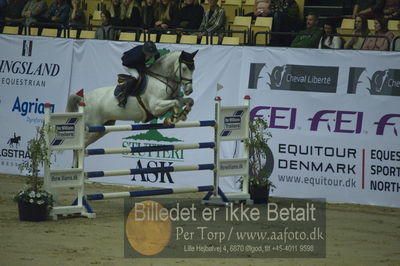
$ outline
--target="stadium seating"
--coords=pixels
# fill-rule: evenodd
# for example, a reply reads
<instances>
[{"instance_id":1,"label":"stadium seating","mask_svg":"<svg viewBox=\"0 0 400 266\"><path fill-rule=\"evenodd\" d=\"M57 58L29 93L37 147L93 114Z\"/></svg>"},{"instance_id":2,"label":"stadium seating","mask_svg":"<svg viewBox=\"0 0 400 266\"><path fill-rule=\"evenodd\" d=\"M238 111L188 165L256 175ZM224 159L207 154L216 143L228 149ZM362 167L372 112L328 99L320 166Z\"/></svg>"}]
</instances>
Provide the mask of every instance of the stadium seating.
<instances>
[{"instance_id":1,"label":"stadium seating","mask_svg":"<svg viewBox=\"0 0 400 266\"><path fill-rule=\"evenodd\" d=\"M19 27L17 26L4 26L2 33L7 34L11 34L16 35L14 34L19 34Z\"/></svg>"},{"instance_id":2,"label":"stadium seating","mask_svg":"<svg viewBox=\"0 0 400 266\"><path fill-rule=\"evenodd\" d=\"M269 35L264 34L256 35L256 33L261 32L270 32L272 29L273 18L271 17L257 17L255 23L251 27L252 36L256 36L254 41L256 45L264 45L269 43L270 37Z\"/></svg>"},{"instance_id":3,"label":"stadium seating","mask_svg":"<svg viewBox=\"0 0 400 266\"><path fill-rule=\"evenodd\" d=\"M180 41L181 44L197 44L197 36L195 35L182 35Z\"/></svg>"},{"instance_id":4,"label":"stadium seating","mask_svg":"<svg viewBox=\"0 0 400 266\"><path fill-rule=\"evenodd\" d=\"M252 18L249 16L236 16L234 19L233 24L229 26L229 29L233 31L247 31L249 34L250 32L251 22ZM239 38L239 42L240 44L244 44L248 42L249 40L244 37L247 36L242 33L234 33L233 32L232 37L237 37Z\"/></svg>"}]
</instances>

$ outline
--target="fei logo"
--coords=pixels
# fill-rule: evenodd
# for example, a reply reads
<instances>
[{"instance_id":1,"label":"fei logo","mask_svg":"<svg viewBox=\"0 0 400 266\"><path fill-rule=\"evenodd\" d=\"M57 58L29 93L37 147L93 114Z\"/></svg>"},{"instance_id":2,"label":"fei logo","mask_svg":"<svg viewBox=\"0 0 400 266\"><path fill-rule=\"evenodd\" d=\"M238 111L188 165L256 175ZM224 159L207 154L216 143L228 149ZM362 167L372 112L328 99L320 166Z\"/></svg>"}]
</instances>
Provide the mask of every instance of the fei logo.
<instances>
[{"instance_id":1,"label":"fei logo","mask_svg":"<svg viewBox=\"0 0 400 266\"><path fill-rule=\"evenodd\" d=\"M397 125L400 125L400 114L387 114L383 116L382 116L379 121L374 123L375 124L377 125L376 135L384 135L385 130L386 126L393 126L393 132L395 136L398 136L398 131L395 126L396 126L396 123L392 121L397 121Z\"/></svg>"},{"instance_id":2,"label":"fei logo","mask_svg":"<svg viewBox=\"0 0 400 266\"><path fill-rule=\"evenodd\" d=\"M400 96L400 69L388 69L375 71L370 77L368 74L366 78L361 75L366 72L366 68L358 67L351 67L349 71L348 89L347 92L349 94L355 94L359 89L368 91L370 95L383 95Z\"/></svg>"},{"instance_id":3,"label":"fei logo","mask_svg":"<svg viewBox=\"0 0 400 266\"><path fill-rule=\"evenodd\" d=\"M311 123L310 127L310 131L320 131L324 124L326 128L329 132L341 133L361 134L363 127L363 121L364 113L362 112L349 111L337 110L320 110L314 114L314 116L308 119ZM398 136L398 130L395 126L400 126L400 114L386 114L381 116L379 120L373 123L377 126L375 134L379 136L383 135L388 136L391 134L394 134L390 136ZM389 126L393 128L393 133L384 130Z\"/></svg>"},{"instance_id":4,"label":"fei logo","mask_svg":"<svg viewBox=\"0 0 400 266\"><path fill-rule=\"evenodd\" d=\"M22 55L23 56L30 56L28 57L32 56L33 42L32 40L23 40Z\"/></svg>"},{"instance_id":5,"label":"fei logo","mask_svg":"<svg viewBox=\"0 0 400 266\"><path fill-rule=\"evenodd\" d=\"M272 90L282 90L305 91L315 92L334 93L336 92L337 88L338 73L339 67L321 66L295 65L288 64L281 66L275 66L271 71L267 73L269 77L269 82L266 82ZM261 72L266 64L258 63L251 63L250 67L248 89L258 89L258 82L262 77Z\"/></svg>"},{"instance_id":6,"label":"fei logo","mask_svg":"<svg viewBox=\"0 0 400 266\"><path fill-rule=\"evenodd\" d=\"M297 108L287 107L262 106L261 106L255 106L250 112L250 119L252 120L256 118L262 118L267 119L268 124L270 129L287 129L292 130L295 128L296 122L297 112Z\"/></svg>"},{"instance_id":7,"label":"fei logo","mask_svg":"<svg viewBox=\"0 0 400 266\"><path fill-rule=\"evenodd\" d=\"M363 112L359 112L338 110L320 110L314 114L314 116L308 119L311 123L310 127L310 131L318 131L322 128L318 127L323 123L326 123L326 127L329 132L344 133L349 133L360 134L362 130L363 116Z\"/></svg>"}]
</instances>

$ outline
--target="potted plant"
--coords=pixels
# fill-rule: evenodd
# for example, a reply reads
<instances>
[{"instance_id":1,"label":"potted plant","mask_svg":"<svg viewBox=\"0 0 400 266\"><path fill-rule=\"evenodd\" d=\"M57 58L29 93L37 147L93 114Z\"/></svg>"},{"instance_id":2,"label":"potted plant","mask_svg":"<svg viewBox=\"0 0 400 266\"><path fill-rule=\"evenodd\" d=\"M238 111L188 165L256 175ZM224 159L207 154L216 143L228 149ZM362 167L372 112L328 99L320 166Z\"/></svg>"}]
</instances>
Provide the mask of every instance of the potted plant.
<instances>
[{"instance_id":1,"label":"potted plant","mask_svg":"<svg viewBox=\"0 0 400 266\"><path fill-rule=\"evenodd\" d=\"M27 142L27 150L30 155L30 159L24 161L19 165L19 169L22 173L25 169L28 173L28 179L23 189L18 192L14 197L14 199L18 204L19 216L21 221L42 221L46 220L49 212L53 205L53 195L43 189L43 181L41 177L39 177L40 168L45 164L49 165L50 163L47 146L45 139L45 127L43 126L37 129L36 136Z\"/></svg>"},{"instance_id":2,"label":"potted plant","mask_svg":"<svg viewBox=\"0 0 400 266\"><path fill-rule=\"evenodd\" d=\"M249 126L249 138L245 141L245 145L249 152L249 192L252 200L256 203L268 203L269 192L275 187L269 178L272 170L268 169L266 162L267 160L267 155L269 152L268 141L272 136L268 130L268 123L262 118L257 118L252 120Z\"/></svg>"}]
</instances>

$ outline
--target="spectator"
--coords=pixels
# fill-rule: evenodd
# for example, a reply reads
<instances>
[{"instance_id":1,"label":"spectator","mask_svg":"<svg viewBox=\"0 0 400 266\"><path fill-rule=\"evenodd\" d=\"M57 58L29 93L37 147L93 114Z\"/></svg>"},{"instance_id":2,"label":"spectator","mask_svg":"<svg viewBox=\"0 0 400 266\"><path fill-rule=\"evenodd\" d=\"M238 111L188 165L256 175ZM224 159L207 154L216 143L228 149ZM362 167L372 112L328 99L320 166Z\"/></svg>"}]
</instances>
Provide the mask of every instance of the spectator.
<instances>
[{"instance_id":1,"label":"spectator","mask_svg":"<svg viewBox=\"0 0 400 266\"><path fill-rule=\"evenodd\" d=\"M156 15L155 0L146 0L144 7L142 9L143 21L143 25L142 27L146 29L153 28L155 24L156 20Z\"/></svg>"},{"instance_id":2,"label":"spectator","mask_svg":"<svg viewBox=\"0 0 400 266\"><path fill-rule=\"evenodd\" d=\"M172 0L161 0L159 4L157 5L156 10L156 18L155 27L161 28L164 29L170 28L174 28L178 25L179 17L179 11L177 7L170 1Z\"/></svg>"},{"instance_id":3,"label":"spectator","mask_svg":"<svg viewBox=\"0 0 400 266\"><path fill-rule=\"evenodd\" d=\"M209 9L204 13L201 25L200 26L198 36L199 41L200 41L202 36L206 34L211 34L216 31L221 30L223 30L225 26L225 19L226 21L225 13L224 9L219 7L217 3L217 0L209 0Z\"/></svg>"},{"instance_id":4,"label":"spectator","mask_svg":"<svg viewBox=\"0 0 400 266\"><path fill-rule=\"evenodd\" d=\"M344 47L344 49L353 49L357 50L361 49L365 41L366 37L370 32L368 28L368 23L366 17L362 15L358 15L355 19L355 29L353 33L352 34L358 36L353 36L352 38L345 42Z\"/></svg>"},{"instance_id":5,"label":"spectator","mask_svg":"<svg viewBox=\"0 0 400 266\"><path fill-rule=\"evenodd\" d=\"M343 44L342 40L340 36L331 36L337 34L335 23L331 21L328 21L324 23L323 30L323 34L320 40L318 48L329 49L341 49Z\"/></svg>"},{"instance_id":6,"label":"spectator","mask_svg":"<svg viewBox=\"0 0 400 266\"><path fill-rule=\"evenodd\" d=\"M110 23L115 26L120 26L122 25L121 20L121 1L119 0L112 0L112 3L110 7L111 20Z\"/></svg>"},{"instance_id":7,"label":"spectator","mask_svg":"<svg viewBox=\"0 0 400 266\"><path fill-rule=\"evenodd\" d=\"M67 24L70 8L68 4L67 4L65 0L56 0L56 2L52 3L43 16L44 22Z\"/></svg>"},{"instance_id":8,"label":"spectator","mask_svg":"<svg viewBox=\"0 0 400 266\"><path fill-rule=\"evenodd\" d=\"M8 2L7 0L0 0L0 14L4 13L2 12L5 8L7 6Z\"/></svg>"},{"instance_id":9,"label":"spectator","mask_svg":"<svg viewBox=\"0 0 400 266\"><path fill-rule=\"evenodd\" d=\"M362 47L363 50L388 50L391 42L394 37L394 34L388 30L387 25L388 27L388 23L386 19L382 17L380 17L374 20L374 32L370 35L381 36L385 37L387 38L368 37L365 41Z\"/></svg>"},{"instance_id":10,"label":"spectator","mask_svg":"<svg viewBox=\"0 0 400 266\"><path fill-rule=\"evenodd\" d=\"M253 13L251 14L253 18L254 21L255 17L262 16L264 17L271 16L270 4L270 0L255 0L255 3Z\"/></svg>"},{"instance_id":11,"label":"spectator","mask_svg":"<svg viewBox=\"0 0 400 266\"><path fill-rule=\"evenodd\" d=\"M24 17L22 15L22 11L26 3L26 0L10 0L4 11L4 18L6 25L16 26L20 26L24 21Z\"/></svg>"},{"instance_id":12,"label":"spectator","mask_svg":"<svg viewBox=\"0 0 400 266\"><path fill-rule=\"evenodd\" d=\"M298 35L296 37L291 44L291 47L304 48L317 48L319 43L319 41L322 35L322 31L318 26L319 16L313 13L311 13L307 16L306 23L306 29L302 31L300 31Z\"/></svg>"},{"instance_id":13,"label":"spectator","mask_svg":"<svg viewBox=\"0 0 400 266\"><path fill-rule=\"evenodd\" d=\"M32 23L34 23L40 20L41 15L45 12L47 8L47 4L45 0L29 0L24 7L21 14L25 19L25 25L28 26Z\"/></svg>"},{"instance_id":14,"label":"spectator","mask_svg":"<svg viewBox=\"0 0 400 266\"><path fill-rule=\"evenodd\" d=\"M1 32L3 27L4 26L2 21L1 20L4 20L4 12L6 7L8 3L7 0L0 0L0 28Z\"/></svg>"},{"instance_id":15,"label":"spectator","mask_svg":"<svg viewBox=\"0 0 400 266\"><path fill-rule=\"evenodd\" d=\"M103 10L101 13L101 19L102 23L101 26L96 29L95 38L95 39L106 40L114 40L115 38L115 31L112 25L113 24L110 24L111 19L111 15L109 11L107 10Z\"/></svg>"},{"instance_id":16,"label":"spectator","mask_svg":"<svg viewBox=\"0 0 400 266\"><path fill-rule=\"evenodd\" d=\"M300 29L299 25L301 25L299 7L295 0L272 0L270 4L270 10L273 17L273 21L272 32L296 32ZM287 35L271 35L271 46L289 46L294 37Z\"/></svg>"},{"instance_id":17,"label":"spectator","mask_svg":"<svg viewBox=\"0 0 400 266\"><path fill-rule=\"evenodd\" d=\"M385 3L385 7L384 5L383 12L384 18L388 19L389 20L399 20L400 18L400 0L386 0Z\"/></svg>"},{"instance_id":18,"label":"spectator","mask_svg":"<svg viewBox=\"0 0 400 266\"><path fill-rule=\"evenodd\" d=\"M85 15L83 10L81 7L81 1L79 0L73 0L71 1L72 7L72 9L70 13L69 19L69 23L72 28L78 28L83 26L86 25Z\"/></svg>"},{"instance_id":19,"label":"spectator","mask_svg":"<svg viewBox=\"0 0 400 266\"><path fill-rule=\"evenodd\" d=\"M385 3L385 0L356 0L356 3L353 8L353 13L352 18L354 18L358 15L363 15L368 19L372 19L381 14Z\"/></svg>"},{"instance_id":20,"label":"spectator","mask_svg":"<svg viewBox=\"0 0 400 266\"><path fill-rule=\"evenodd\" d=\"M121 26L134 27L138 27L142 26L142 20L139 8L136 6L134 1L130 0L122 0L121 9L121 13L120 18L121 22Z\"/></svg>"},{"instance_id":21,"label":"spectator","mask_svg":"<svg viewBox=\"0 0 400 266\"><path fill-rule=\"evenodd\" d=\"M202 6L198 4L198 0L185 0L185 6L180 10L179 19L179 23L178 27L180 28L187 29L193 29L197 30L200 27L204 13L204 10Z\"/></svg>"}]
</instances>

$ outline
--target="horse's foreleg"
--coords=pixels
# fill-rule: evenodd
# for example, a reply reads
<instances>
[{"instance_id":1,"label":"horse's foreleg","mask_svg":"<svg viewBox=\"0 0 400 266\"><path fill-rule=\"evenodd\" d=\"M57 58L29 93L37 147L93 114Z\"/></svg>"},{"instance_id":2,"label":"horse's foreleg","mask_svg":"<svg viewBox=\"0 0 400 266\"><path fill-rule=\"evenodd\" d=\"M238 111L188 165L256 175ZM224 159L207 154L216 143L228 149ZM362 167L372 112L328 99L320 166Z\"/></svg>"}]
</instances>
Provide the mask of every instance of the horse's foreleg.
<instances>
[{"instance_id":1,"label":"horse's foreleg","mask_svg":"<svg viewBox=\"0 0 400 266\"><path fill-rule=\"evenodd\" d=\"M191 98L178 98L179 104L171 109L173 114L173 116L164 120L164 124L168 125L169 124L174 124L180 121L185 121L187 118L188 113L190 112L192 107L195 101Z\"/></svg>"},{"instance_id":2,"label":"horse's foreleg","mask_svg":"<svg viewBox=\"0 0 400 266\"><path fill-rule=\"evenodd\" d=\"M188 113L190 112L192 107L194 103L194 100L191 98L184 98L180 99L182 106L184 106L183 110L180 109L176 111L176 116L178 121L180 120L185 121L187 118Z\"/></svg>"},{"instance_id":3,"label":"horse's foreleg","mask_svg":"<svg viewBox=\"0 0 400 266\"><path fill-rule=\"evenodd\" d=\"M180 108L183 106L181 102L179 100L175 99L171 100L159 100L154 103L150 108L155 116L160 116L164 114L169 110L173 108Z\"/></svg>"},{"instance_id":4,"label":"horse's foreleg","mask_svg":"<svg viewBox=\"0 0 400 266\"><path fill-rule=\"evenodd\" d=\"M155 101L150 105L149 106L150 111L151 109L152 114L158 117L162 116L162 115L171 110L175 114L175 110L179 110L183 106L181 102L176 99L172 99L174 100L159 100ZM167 118L164 120L164 124L167 125L177 123L176 118L172 117L171 118Z\"/></svg>"}]
</instances>

